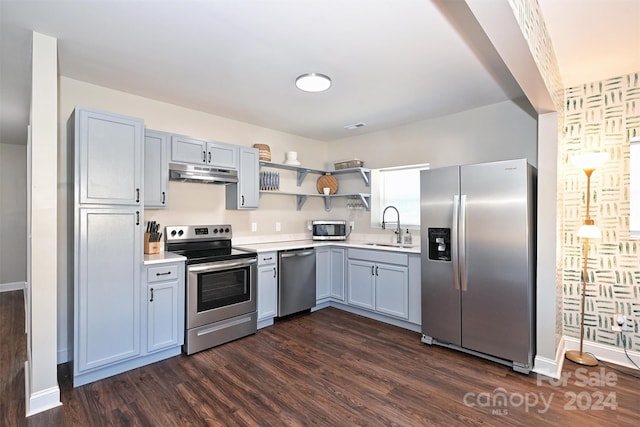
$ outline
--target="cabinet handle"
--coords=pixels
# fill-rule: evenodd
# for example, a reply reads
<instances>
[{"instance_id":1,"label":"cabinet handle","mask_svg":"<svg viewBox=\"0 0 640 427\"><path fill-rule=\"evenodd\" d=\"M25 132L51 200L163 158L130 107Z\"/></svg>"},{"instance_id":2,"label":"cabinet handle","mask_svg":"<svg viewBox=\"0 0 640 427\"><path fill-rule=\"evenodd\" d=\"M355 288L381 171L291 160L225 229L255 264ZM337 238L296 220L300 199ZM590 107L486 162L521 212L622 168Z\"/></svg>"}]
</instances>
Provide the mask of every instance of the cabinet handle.
<instances>
[{"instance_id":1,"label":"cabinet handle","mask_svg":"<svg viewBox=\"0 0 640 427\"><path fill-rule=\"evenodd\" d=\"M211 152L208 152L208 162L211 163Z\"/></svg>"},{"instance_id":2,"label":"cabinet handle","mask_svg":"<svg viewBox=\"0 0 640 427\"><path fill-rule=\"evenodd\" d=\"M136 203L139 203L140 201L140 189L138 188L136 188Z\"/></svg>"},{"instance_id":3,"label":"cabinet handle","mask_svg":"<svg viewBox=\"0 0 640 427\"><path fill-rule=\"evenodd\" d=\"M267 257L263 258L264 261L268 261L273 259L273 257Z\"/></svg>"},{"instance_id":4,"label":"cabinet handle","mask_svg":"<svg viewBox=\"0 0 640 427\"><path fill-rule=\"evenodd\" d=\"M162 199L161 203L164 204L166 203L166 194L163 190L162 195Z\"/></svg>"},{"instance_id":5,"label":"cabinet handle","mask_svg":"<svg viewBox=\"0 0 640 427\"><path fill-rule=\"evenodd\" d=\"M154 289L152 288L150 288L150 300L148 301L153 302L154 296Z\"/></svg>"},{"instance_id":6,"label":"cabinet handle","mask_svg":"<svg viewBox=\"0 0 640 427\"><path fill-rule=\"evenodd\" d=\"M273 278L276 278L277 272L276 268L274 266L273 271Z\"/></svg>"},{"instance_id":7,"label":"cabinet handle","mask_svg":"<svg viewBox=\"0 0 640 427\"><path fill-rule=\"evenodd\" d=\"M203 151L203 162L206 163L206 151Z\"/></svg>"},{"instance_id":8,"label":"cabinet handle","mask_svg":"<svg viewBox=\"0 0 640 427\"><path fill-rule=\"evenodd\" d=\"M140 225L140 212L138 211L136 211L136 226Z\"/></svg>"},{"instance_id":9,"label":"cabinet handle","mask_svg":"<svg viewBox=\"0 0 640 427\"><path fill-rule=\"evenodd\" d=\"M170 275L171 273L169 270L168 272L162 273L156 273L156 276Z\"/></svg>"},{"instance_id":10,"label":"cabinet handle","mask_svg":"<svg viewBox=\"0 0 640 427\"><path fill-rule=\"evenodd\" d=\"M245 202L244 199L244 195L242 195L241 198L241 206L244 206Z\"/></svg>"},{"instance_id":11,"label":"cabinet handle","mask_svg":"<svg viewBox=\"0 0 640 427\"><path fill-rule=\"evenodd\" d=\"M372 264L371 269L371 273L373 277L374 274L374 267Z\"/></svg>"},{"instance_id":12,"label":"cabinet handle","mask_svg":"<svg viewBox=\"0 0 640 427\"><path fill-rule=\"evenodd\" d=\"M376 266L375 271L375 275L378 276L378 266Z\"/></svg>"}]
</instances>

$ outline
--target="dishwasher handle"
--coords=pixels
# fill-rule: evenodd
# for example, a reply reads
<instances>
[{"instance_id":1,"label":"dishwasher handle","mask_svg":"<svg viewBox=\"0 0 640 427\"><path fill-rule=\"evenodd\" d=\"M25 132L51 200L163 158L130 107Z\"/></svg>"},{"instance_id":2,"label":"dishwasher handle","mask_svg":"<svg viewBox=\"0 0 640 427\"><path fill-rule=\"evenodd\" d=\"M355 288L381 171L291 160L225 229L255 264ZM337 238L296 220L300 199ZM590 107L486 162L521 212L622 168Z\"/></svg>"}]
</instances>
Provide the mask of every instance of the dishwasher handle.
<instances>
[{"instance_id":1,"label":"dishwasher handle","mask_svg":"<svg viewBox=\"0 0 640 427\"><path fill-rule=\"evenodd\" d=\"M307 250L309 251L289 252L284 252L280 254L281 258L300 257L306 256L310 256L315 254L315 250Z\"/></svg>"}]
</instances>

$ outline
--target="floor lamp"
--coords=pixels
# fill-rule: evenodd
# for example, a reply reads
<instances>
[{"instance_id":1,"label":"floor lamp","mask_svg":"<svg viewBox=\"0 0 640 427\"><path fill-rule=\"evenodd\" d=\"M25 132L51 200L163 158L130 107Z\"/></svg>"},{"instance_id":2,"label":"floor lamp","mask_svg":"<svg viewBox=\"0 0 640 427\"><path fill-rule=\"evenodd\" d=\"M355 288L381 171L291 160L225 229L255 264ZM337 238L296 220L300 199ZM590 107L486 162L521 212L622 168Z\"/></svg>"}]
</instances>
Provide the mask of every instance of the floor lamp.
<instances>
[{"instance_id":1,"label":"floor lamp","mask_svg":"<svg viewBox=\"0 0 640 427\"><path fill-rule=\"evenodd\" d=\"M607 160L608 156L606 153L586 153L581 155L576 156L571 159L572 163L583 170L587 177L586 208L585 220L578 231L577 236L583 239L584 253L582 279L581 313L580 330L580 344L579 351L575 350L567 351L565 357L575 363L588 366L595 366L599 363L593 355L583 352L584 326L586 287L588 268L588 263L589 245L590 239L596 239L601 238L601 233L598 227L594 225L594 221L590 216L590 181L593 171Z\"/></svg>"}]
</instances>

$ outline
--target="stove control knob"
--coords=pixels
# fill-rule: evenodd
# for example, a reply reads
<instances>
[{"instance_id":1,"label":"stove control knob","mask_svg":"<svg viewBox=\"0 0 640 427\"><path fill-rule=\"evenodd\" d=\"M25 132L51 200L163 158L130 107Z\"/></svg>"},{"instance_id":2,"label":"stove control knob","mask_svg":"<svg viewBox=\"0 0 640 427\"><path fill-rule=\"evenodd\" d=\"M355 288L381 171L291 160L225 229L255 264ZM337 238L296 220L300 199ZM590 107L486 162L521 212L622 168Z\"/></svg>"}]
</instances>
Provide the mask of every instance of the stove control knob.
<instances>
[{"instance_id":1,"label":"stove control knob","mask_svg":"<svg viewBox=\"0 0 640 427\"><path fill-rule=\"evenodd\" d=\"M224 232L225 230L225 233L229 233L230 231L230 229L229 228L225 228Z\"/></svg>"},{"instance_id":2,"label":"stove control knob","mask_svg":"<svg viewBox=\"0 0 640 427\"><path fill-rule=\"evenodd\" d=\"M178 233L179 236L181 236L185 233L184 232L183 230L179 230Z\"/></svg>"},{"instance_id":3,"label":"stove control knob","mask_svg":"<svg viewBox=\"0 0 640 427\"><path fill-rule=\"evenodd\" d=\"M218 229L216 228L213 229L214 234L217 234L218 233Z\"/></svg>"},{"instance_id":4,"label":"stove control knob","mask_svg":"<svg viewBox=\"0 0 640 427\"><path fill-rule=\"evenodd\" d=\"M171 234L172 237L176 235L176 230L172 230L170 234Z\"/></svg>"}]
</instances>

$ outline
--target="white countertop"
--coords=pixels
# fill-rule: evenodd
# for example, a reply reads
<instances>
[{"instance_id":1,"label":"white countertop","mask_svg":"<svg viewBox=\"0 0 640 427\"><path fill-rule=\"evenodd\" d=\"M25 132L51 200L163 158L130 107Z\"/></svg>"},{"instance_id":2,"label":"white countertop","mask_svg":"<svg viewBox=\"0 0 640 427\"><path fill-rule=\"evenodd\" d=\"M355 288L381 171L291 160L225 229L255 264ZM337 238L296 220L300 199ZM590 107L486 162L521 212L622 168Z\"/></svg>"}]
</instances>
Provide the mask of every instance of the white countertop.
<instances>
[{"instance_id":1,"label":"white countertop","mask_svg":"<svg viewBox=\"0 0 640 427\"><path fill-rule=\"evenodd\" d=\"M187 259L186 257L170 252L161 252L157 254L144 254L144 265L149 265L166 263L173 262L186 261Z\"/></svg>"},{"instance_id":2,"label":"white countertop","mask_svg":"<svg viewBox=\"0 0 640 427\"><path fill-rule=\"evenodd\" d=\"M376 244L374 245L369 242L357 241L317 241L306 239L304 240L297 240L255 243L249 243L233 246L239 249L249 250L259 252L265 252L298 249L309 247L334 246L349 248L355 248L399 252L420 254L420 245L415 245L406 247L396 246L391 246L384 244Z\"/></svg>"}]
</instances>

